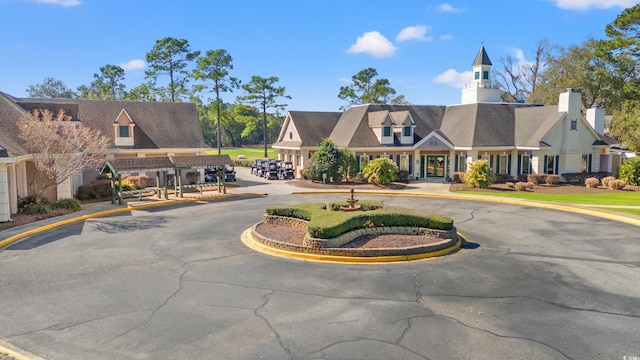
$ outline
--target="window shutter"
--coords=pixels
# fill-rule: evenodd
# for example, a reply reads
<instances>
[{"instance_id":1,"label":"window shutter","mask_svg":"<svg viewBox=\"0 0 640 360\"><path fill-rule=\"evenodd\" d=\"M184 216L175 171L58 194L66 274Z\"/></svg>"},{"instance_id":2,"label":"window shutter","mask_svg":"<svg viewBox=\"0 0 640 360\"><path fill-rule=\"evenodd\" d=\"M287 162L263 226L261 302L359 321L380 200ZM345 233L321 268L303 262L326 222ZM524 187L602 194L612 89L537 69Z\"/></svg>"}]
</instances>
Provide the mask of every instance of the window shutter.
<instances>
[{"instance_id":1,"label":"window shutter","mask_svg":"<svg viewBox=\"0 0 640 360\"><path fill-rule=\"evenodd\" d=\"M361 165L360 156L361 155L356 155L357 165L357 169L361 170L359 169L361 169L360 163Z\"/></svg>"},{"instance_id":2,"label":"window shutter","mask_svg":"<svg viewBox=\"0 0 640 360\"><path fill-rule=\"evenodd\" d=\"M494 156L493 155L489 155L489 165L492 170L493 170L493 164Z\"/></svg>"},{"instance_id":3,"label":"window shutter","mask_svg":"<svg viewBox=\"0 0 640 360\"><path fill-rule=\"evenodd\" d=\"M559 155L557 155L555 156L554 167L554 174L558 174L559 172Z\"/></svg>"},{"instance_id":4,"label":"window shutter","mask_svg":"<svg viewBox=\"0 0 640 360\"><path fill-rule=\"evenodd\" d=\"M457 172L459 169L459 155L456 155L455 158L455 171Z\"/></svg>"},{"instance_id":5,"label":"window shutter","mask_svg":"<svg viewBox=\"0 0 640 360\"><path fill-rule=\"evenodd\" d=\"M508 166L507 173L510 174L511 174L511 166L512 156L510 153L508 156L508 161L507 168Z\"/></svg>"},{"instance_id":6,"label":"window shutter","mask_svg":"<svg viewBox=\"0 0 640 360\"><path fill-rule=\"evenodd\" d=\"M547 170L548 166L548 156L546 155L544 155L543 162L544 167L543 172L545 174L546 174L548 169Z\"/></svg>"},{"instance_id":7,"label":"window shutter","mask_svg":"<svg viewBox=\"0 0 640 360\"><path fill-rule=\"evenodd\" d=\"M589 154L588 157L588 161L587 170L588 172L592 172L592 154Z\"/></svg>"},{"instance_id":8,"label":"window shutter","mask_svg":"<svg viewBox=\"0 0 640 360\"><path fill-rule=\"evenodd\" d=\"M533 171L532 170L532 160L533 156L531 153L529 156L529 173L530 175Z\"/></svg>"},{"instance_id":9,"label":"window shutter","mask_svg":"<svg viewBox=\"0 0 640 360\"><path fill-rule=\"evenodd\" d=\"M522 168L522 155L520 155L518 156L517 173L519 174L523 173Z\"/></svg>"},{"instance_id":10,"label":"window shutter","mask_svg":"<svg viewBox=\"0 0 640 360\"><path fill-rule=\"evenodd\" d=\"M400 166L400 155L396 155L396 164L399 168Z\"/></svg>"}]
</instances>

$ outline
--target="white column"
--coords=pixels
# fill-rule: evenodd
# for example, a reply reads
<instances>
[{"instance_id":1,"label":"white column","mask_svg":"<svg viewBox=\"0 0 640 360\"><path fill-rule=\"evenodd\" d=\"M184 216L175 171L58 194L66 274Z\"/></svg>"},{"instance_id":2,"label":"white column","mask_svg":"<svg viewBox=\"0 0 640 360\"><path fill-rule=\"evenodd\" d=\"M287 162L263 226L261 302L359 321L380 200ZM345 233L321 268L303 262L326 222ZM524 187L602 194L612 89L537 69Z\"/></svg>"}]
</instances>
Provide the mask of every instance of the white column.
<instances>
[{"instance_id":1,"label":"white column","mask_svg":"<svg viewBox=\"0 0 640 360\"><path fill-rule=\"evenodd\" d=\"M417 149L414 151L413 158L413 162L412 167L413 165L413 179L416 179L420 177L420 151L421 150Z\"/></svg>"},{"instance_id":2,"label":"white column","mask_svg":"<svg viewBox=\"0 0 640 360\"><path fill-rule=\"evenodd\" d=\"M518 157L519 157L517 148L511 151L511 162L510 166L511 170L510 175L515 180L517 180L518 172Z\"/></svg>"},{"instance_id":3,"label":"white column","mask_svg":"<svg viewBox=\"0 0 640 360\"><path fill-rule=\"evenodd\" d=\"M10 220L10 206L7 176L7 167L3 163L0 167L0 222L6 222Z\"/></svg>"},{"instance_id":4,"label":"white column","mask_svg":"<svg viewBox=\"0 0 640 360\"><path fill-rule=\"evenodd\" d=\"M467 169L470 167L473 162L478 160L478 151L474 150L471 150L467 152L466 165L467 163Z\"/></svg>"}]
</instances>

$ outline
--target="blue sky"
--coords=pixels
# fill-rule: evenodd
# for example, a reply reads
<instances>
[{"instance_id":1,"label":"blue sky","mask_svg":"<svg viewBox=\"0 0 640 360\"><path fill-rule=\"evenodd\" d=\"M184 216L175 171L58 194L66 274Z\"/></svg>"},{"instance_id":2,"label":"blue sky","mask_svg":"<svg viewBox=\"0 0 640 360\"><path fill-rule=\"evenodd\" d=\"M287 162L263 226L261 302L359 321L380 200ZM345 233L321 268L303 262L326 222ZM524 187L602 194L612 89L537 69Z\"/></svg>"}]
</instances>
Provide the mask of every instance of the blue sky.
<instances>
[{"instance_id":1,"label":"blue sky","mask_svg":"<svg viewBox=\"0 0 640 360\"><path fill-rule=\"evenodd\" d=\"M459 103L462 84L471 80L471 63L483 42L496 70L499 59L510 55L522 62L531 61L536 43L543 39L562 46L581 43L589 37L604 38L604 27L626 8L638 4L640 0L588 0L398 1L396 5L388 1L325 0L321 1L279 0L232 1L106 0L0 0L0 91L22 98L28 85L41 83L46 76L61 80L71 88L90 83L100 67L110 63L125 67L127 90L144 82L145 54L152 49L156 40L167 37L188 39L192 50L226 49L232 56L234 67L230 74L246 82L253 75L278 77L292 99L287 101L287 110L336 111L343 103L337 96L340 87L349 83L352 75L371 66L412 104L442 105ZM237 90L232 94L224 94L225 101L232 102L241 91Z\"/></svg>"}]
</instances>

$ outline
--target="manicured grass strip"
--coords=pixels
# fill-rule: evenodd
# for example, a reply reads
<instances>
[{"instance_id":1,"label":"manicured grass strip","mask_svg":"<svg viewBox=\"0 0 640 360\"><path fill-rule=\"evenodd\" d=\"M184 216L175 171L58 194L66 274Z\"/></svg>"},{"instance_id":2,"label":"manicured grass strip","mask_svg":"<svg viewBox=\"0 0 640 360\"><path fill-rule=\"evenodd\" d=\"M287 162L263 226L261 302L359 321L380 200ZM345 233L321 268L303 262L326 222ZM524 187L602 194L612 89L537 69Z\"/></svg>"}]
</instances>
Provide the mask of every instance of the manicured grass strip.
<instances>
[{"instance_id":1,"label":"manicured grass strip","mask_svg":"<svg viewBox=\"0 0 640 360\"><path fill-rule=\"evenodd\" d=\"M264 158L264 147L247 147L245 148L222 148L221 151L222 154L228 154L232 160L238 160L238 155L244 155L247 160L251 160L260 159ZM277 152L269 146L267 152L269 158L277 158ZM205 153L210 154L217 154L217 149L213 149Z\"/></svg>"},{"instance_id":2,"label":"manicured grass strip","mask_svg":"<svg viewBox=\"0 0 640 360\"><path fill-rule=\"evenodd\" d=\"M504 197L524 199L537 201L541 201L576 204L597 205L611 205L640 206L640 192L625 192L624 190L619 192L594 194L548 194L525 192L493 192L471 191L456 191L456 193Z\"/></svg>"},{"instance_id":3,"label":"manicured grass strip","mask_svg":"<svg viewBox=\"0 0 640 360\"><path fill-rule=\"evenodd\" d=\"M640 209L636 209L618 208L600 208L603 210L611 211L615 212L619 212L629 214L640 216Z\"/></svg>"},{"instance_id":4,"label":"manicured grass strip","mask_svg":"<svg viewBox=\"0 0 640 360\"><path fill-rule=\"evenodd\" d=\"M270 207L266 208L266 214L299 218L310 221L307 228L309 236L326 239L336 237L353 230L372 227L408 226L447 230L453 228L453 219L439 214L419 210L388 206L368 211L353 211L347 212L331 210L326 210L326 205L321 203L309 203L304 204ZM360 205L364 208L375 208L374 201L362 201ZM333 204L329 204L330 209Z\"/></svg>"}]
</instances>

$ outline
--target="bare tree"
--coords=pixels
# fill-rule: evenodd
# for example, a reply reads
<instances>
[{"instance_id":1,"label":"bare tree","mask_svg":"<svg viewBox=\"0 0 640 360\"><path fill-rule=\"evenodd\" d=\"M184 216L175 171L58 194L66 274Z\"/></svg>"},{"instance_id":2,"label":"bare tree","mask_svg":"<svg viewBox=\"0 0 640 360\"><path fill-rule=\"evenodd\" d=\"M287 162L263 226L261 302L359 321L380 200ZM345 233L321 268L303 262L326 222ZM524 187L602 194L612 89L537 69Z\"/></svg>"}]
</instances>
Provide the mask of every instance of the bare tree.
<instances>
[{"instance_id":1,"label":"bare tree","mask_svg":"<svg viewBox=\"0 0 640 360\"><path fill-rule=\"evenodd\" d=\"M533 62L521 61L510 55L505 58L500 58L499 62L503 68L496 75L498 84L503 92L502 99L507 102L514 102L518 100L538 100L529 98L534 93L541 80L541 76L545 69L546 62L549 56L548 48L549 46L547 40L542 40L537 43Z\"/></svg>"},{"instance_id":2,"label":"bare tree","mask_svg":"<svg viewBox=\"0 0 640 360\"><path fill-rule=\"evenodd\" d=\"M96 130L87 127L76 121L71 121L71 116L66 115L61 109L55 116L50 110L36 109L31 113L20 118L18 124L20 138L33 156L36 169L36 175L30 185L33 195L38 199L42 199L47 191L61 183L71 176L84 170L98 167L104 161L105 155L104 150L108 147L109 139Z\"/></svg>"}]
</instances>

